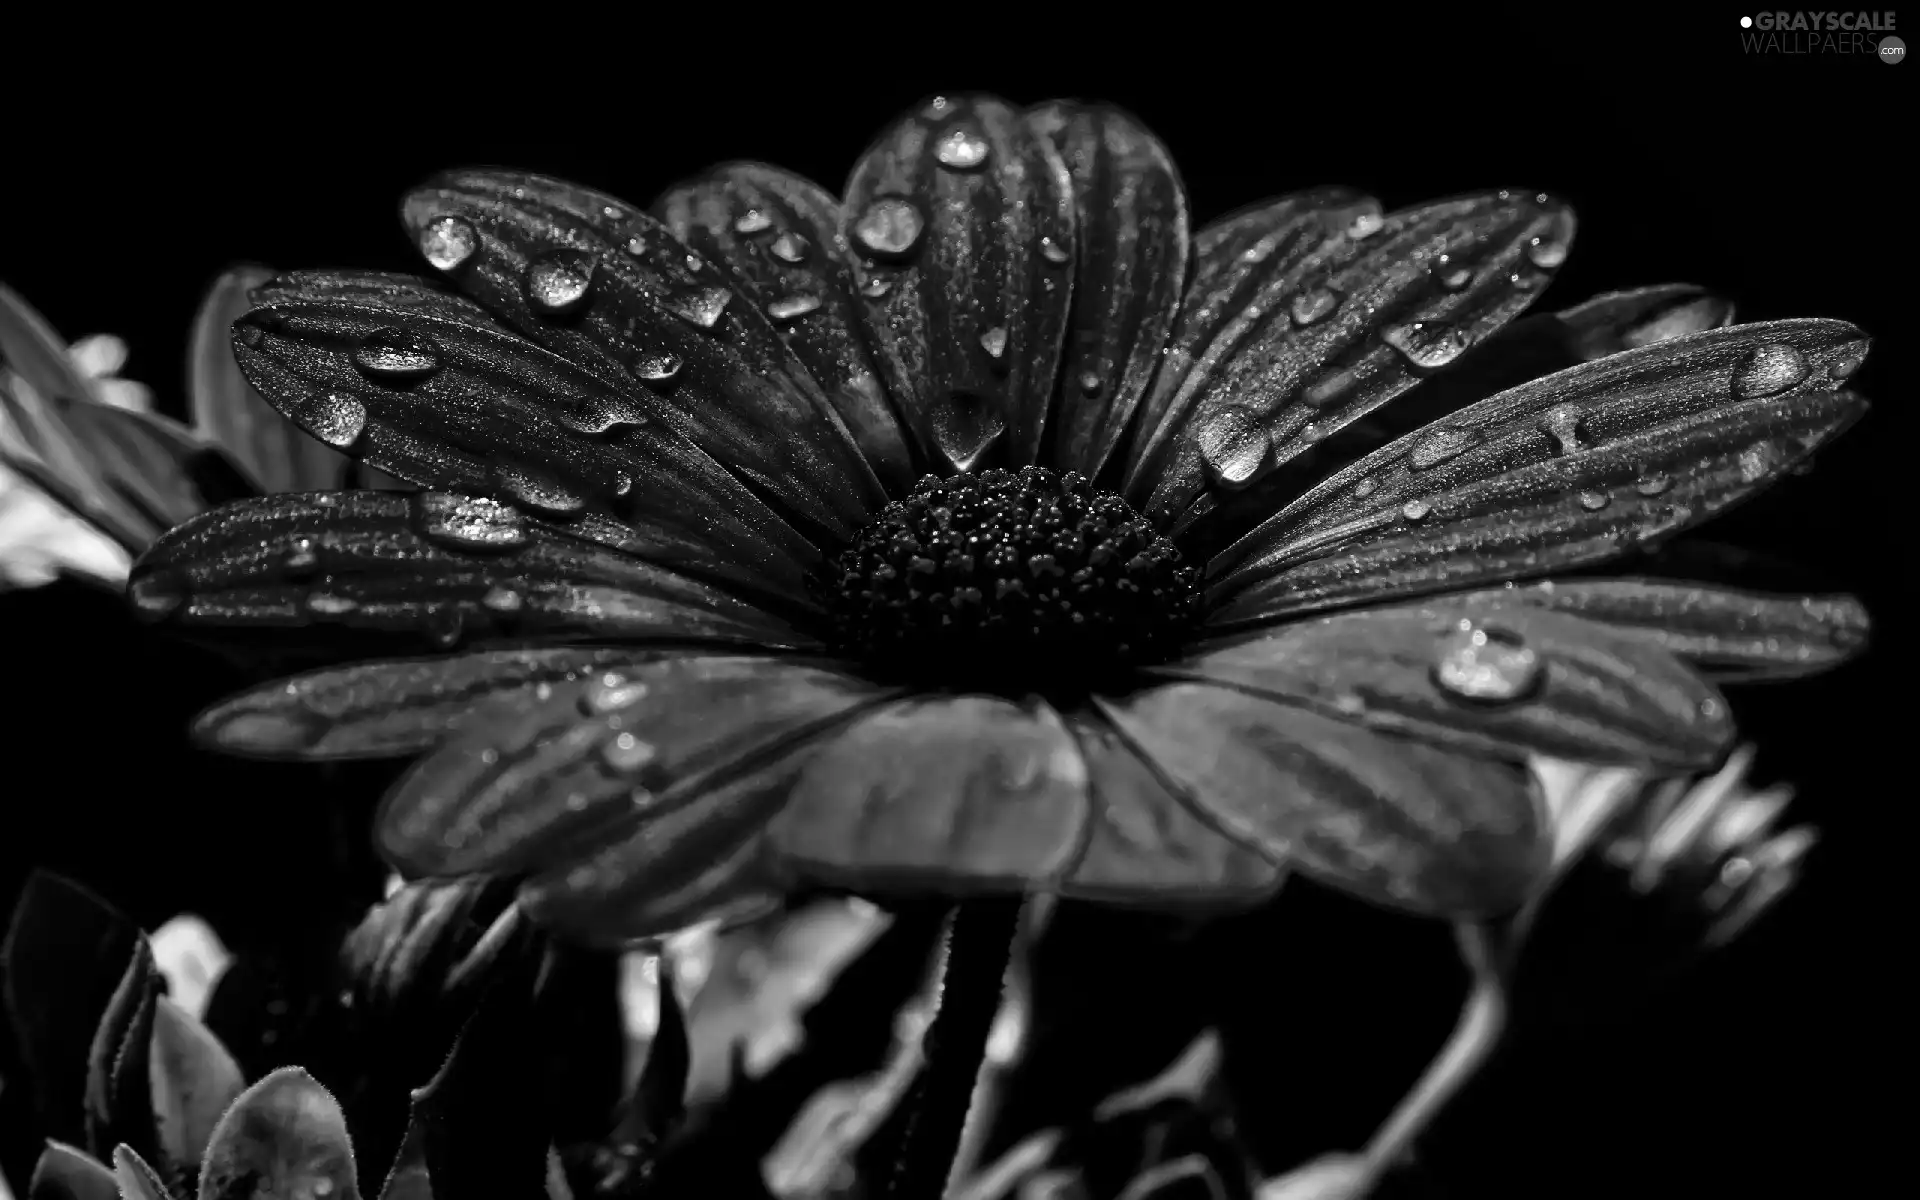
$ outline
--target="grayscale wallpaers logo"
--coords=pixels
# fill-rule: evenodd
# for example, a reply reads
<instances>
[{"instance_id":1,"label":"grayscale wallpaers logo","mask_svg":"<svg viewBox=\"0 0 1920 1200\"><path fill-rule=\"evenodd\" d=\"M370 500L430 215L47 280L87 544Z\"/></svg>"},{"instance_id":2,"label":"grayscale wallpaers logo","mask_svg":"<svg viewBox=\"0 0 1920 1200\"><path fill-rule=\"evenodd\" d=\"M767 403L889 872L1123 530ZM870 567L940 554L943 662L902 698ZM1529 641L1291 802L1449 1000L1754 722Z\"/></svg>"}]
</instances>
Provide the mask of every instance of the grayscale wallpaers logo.
<instances>
[{"instance_id":1,"label":"grayscale wallpaers logo","mask_svg":"<svg viewBox=\"0 0 1920 1200\"><path fill-rule=\"evenodd\" d=\"M1882 62L1895 65L1905 59L1905 43L1895 35L1896 21L1893 12L1773 11L1739 18L1742 51L1750 54L1807 55L1855 55L1876 57Z\"/></svg>"}]
</instances>

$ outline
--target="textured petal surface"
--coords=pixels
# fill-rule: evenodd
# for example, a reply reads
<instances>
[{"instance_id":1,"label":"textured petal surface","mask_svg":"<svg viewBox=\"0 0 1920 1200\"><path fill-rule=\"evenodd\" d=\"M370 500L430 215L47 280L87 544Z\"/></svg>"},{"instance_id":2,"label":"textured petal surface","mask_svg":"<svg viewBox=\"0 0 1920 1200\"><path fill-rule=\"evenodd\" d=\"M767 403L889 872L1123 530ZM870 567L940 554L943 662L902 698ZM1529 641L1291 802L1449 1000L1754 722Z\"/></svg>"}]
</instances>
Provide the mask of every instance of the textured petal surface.
<instances>
[{"instance_id":1,"label":"textured petal surface","mask_svg":"<svg viewBox=\"0 0 1920 1200\"><path fill-rule=\"evenodd\" d=\"M740 295L744 283L726 264L696 256L655 218L611 196L538 175L467 169L443 175L406 197L402 216L431 264L448 221L464 221L473 248L447 273L452 281L527 336L592 372L632 405L662 413L685 437L802 520L839 538L852 533L884 496L844 425L765 311Z\"/></svg>"},{"instance_id":2,"label":"textured petal surface","mask_svg":"<svg viewBox=\"0 0 1920 1200\"><path fill-rule=\"evenodd\" d=\"M1179 531L1273 469L1445 367L1529 305L1568 250L1574 226L1571 210L1543 195L1503 192L1469 196L1382 216L1313 197L1314 219L1285 221L1290 231L1245 280L1251 302L1237 308L1210 306L1211 288L1191 294L1175 335L1175 346L1204 345L1185 373L1171 357L1155 390L1172 389L1168 416L1151 429L1132 479L1148 513ZM1202 253L1218 254L1234 238L1205 242Z\"/></svg>"},{"instance_id":3,"label":"textured petal surface","mask_svg":"<svg viewBox=\"0 0 1920 1200\"><path fill-rule=\"evenodd\" d=\"M1794 320L1719 329L1617 354L1529 383L1465 408L1444 423L1398 440L1351 465L1291 504L1210 563L1215 626L1254 623L1294 612L1539 574L1600 561L1695 523L1757 491L1796 465L1864 412L1866 402L1839 387L1864 358L1867 342L1855 327L1837 321Z\"/></svg>"},{"instance_id":4,"label":"textured petal surface","mask_svg":"<svg viewBox=\"0 0 1920 1200\"><path fill-rule=\"evenodd\" d=\"M818 184L759 164L730 164L671 190L654 203L654 212L679 239L699 254L727 264L738 276L743 295L781 326L787 344L824 392L880 480L893 495L903 494L918 476L910 436L882 385L863 334L865 300L855 291L853 259L840 226L839 201Z\"/></svg>"},{"instance_id":5,"label":"textured petal surface","mask_svg":"<svg viewBox=\"0 0 1920 1200\"><path fill-rule=\"evenodd\" d=\"M637 811L648 815L703 792L782 748L803 743L885 694L858 680L821 666L766 658L685 656L657 661L638 656L600 675L554 686L543 701L479 714L410 773L389 797L378 822L378 837L391 860L417 874L444 875L541 869L571 862L589 836L599 845L603 834Z\"/></svg>"},{"instance_id":6,"label":"textured petal surface","mask_svg":"<svg viewBox=\"0 0 1920 1200\"><path fill-rule=\"evenodd\" d=\"M204 1025L164 996L158 999L154 1015L149 1066L153 1089L153 1113L160 1149L170 1162L197 1168L222 1115L244 1090L244 1080L235 1059Z\"/></svg>"},{"instance_id":7,"label":"textured petal surface","mask_svg":"<svg viewBox=\"0 0 1920 1200\"><path fill-rule=\"evenodd\" d=\"M172 531L135 565L129 592L142 614L200 625L296 628L326 625L417 634L442 649L464 640L513 638L714 641L774 646L808 644L775 618L715 587L531 521L496 501L443 493L329 492L277 495L229 505Z\"/></svg>"},{"instance_id":8,"label":"textured petal surface","mask_svg":"<svg viewBox=\"0 0 1920 1200\"><path fill-rule=\"evenodd\" d=\"M869 714L840 733L808 761L786 807L771 827L774 845L785 860L824 880L857 887L886 886L964 894L992 890L1022 890L1051 879L1071 864L1088 816L1088 772L1077 743L1056 713L1038 701L1026 706L989 696L913 697Z\"/></svg>"},{"instance_id":9,"label":"textured petal surface","mask_svg":"<svg viewBox=\"0 0 1920 1200\"><path fill-rule=\"evenodd\" d=\"M1553 611L1448 596L1425 606L1370 610L1288 626L1273 633L1204 652L1156 672L1228 685L1383 729L1488 754L1522 759L1531 751L1594 761L1647 763L1685 769L1709 765L1733 739L1730 709L1712 688L1657 643Z\"/></svg>"},{"instance_id":10,"label":"textured petal surface","mask_svg":"<svg viewBox=\"0 0 1920 1200\"><path fill-rule=\"evenodd\" d=\"M890 391L935 461L960 471L1036 462L1059 365L1073 283L1074 205L1068 172L1052 142L1003 101L979 98L936 99L884 131L853 171L846 188L841 230L856 258L857 287L865 300L872 343Z\"/></svg>"},{"instance_id":11,"label":"textured petal surface","mask_svg":"<svg viewBox=\"0 0 1920 1200\"><path fill-rule=\"evenodd\" d=\"M298 1067L283 1067L262 1078L239 1097L221 1120L209 1144L199 1185L202 1200L267 1200L279 1197L307 1196L359 1200L352 1146L341 1107L332 1095L310 1075Z\"/></svg>"},{"instance_id":12,"label":"textured petal surface","mask_svg":"<svg viewBox=\"0 0 1920 1200\"><path fill-rule=\"evenodd\" d=\"M1235 835L1315 877L1377 903L1446 916L1493 915L1514 909L1545 875L1551 846L1537 798L1520 769L1383 735L1299 708L1208 685L1175 684L1102 705L1110 718L1164 775Z\"/></svg>"},{"instance_id":13,"label":"textured petal surface","mask_svg":"<svg viewBox=\"0 0 1920 1200\"><path fill-rule=\"evenodd\" d=\"M403 277L340 273L287 276L257 294L259 306L236 326L235 347L240 367L274 405L322 440L416 485L491 496L570 523L580 534L669 565L734 568L772 586L794 589L799 566L814 554L810 544L659 415L660 404L645 405L586 370L501 328L471 302Z\"/></svg>"},{"instance_id":14,"label":"textured petal surface","mask_svg":"<svg viewBox=\"0 0 1920 1200\"><path fill-rule=\"evenodd\" d=\"M1071 175L1078 233L1072 313L1054 407L1050 460L1059 470L1078 470L1095 479L1119 445L1159 361L1185 285L1191 245L1186 197L1170 155L1154 136L1126 114L1105 107L1060 100L1034 109L1029 120L1053 141Z\"/></svg>"},{"instance_id":15,"label":"textured petal surface","mask_svg":"<svg viewBox=\"0 0 1920 1200\"><path fill-rule=\"evenodd\" d=\"M78 1149L50 1139L36 1164L26 1193L29 1200L123 1200L115 1175L98 1161Z\"/></svg>"}]
</instances>

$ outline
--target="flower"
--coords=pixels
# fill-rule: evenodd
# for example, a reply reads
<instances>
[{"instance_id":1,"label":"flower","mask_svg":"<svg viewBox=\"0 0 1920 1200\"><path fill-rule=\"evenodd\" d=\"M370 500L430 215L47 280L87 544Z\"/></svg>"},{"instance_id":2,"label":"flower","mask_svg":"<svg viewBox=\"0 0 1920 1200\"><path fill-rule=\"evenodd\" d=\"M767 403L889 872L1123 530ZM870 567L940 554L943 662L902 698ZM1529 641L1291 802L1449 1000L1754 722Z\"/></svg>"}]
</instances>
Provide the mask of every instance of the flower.
<instances>
[{"instance_id":1,"label":"flower","mask_svg":"<svg viewBox=\"0 0 1920 1200\"><path fill-rule=\"evenodd\" d=\"M135 565L129 597L149 619L196 627L339 627L393 636L398 656L310 673L236 697L201 719L202 737L232 751L295 759L423 756L388 798L377 825L382 850L409 874L520 876L526 911L572 936L606 944L669 930L802 884L962 898L1037 892L1151 906L1244 904L1269 894L1289 866L1379 903L1462 919L1511 911L1551 872L1550 828L1522 765L1530 754L1688 770L1712 765L1733 736L1728 709L1707 675L1811 672L1860 648L1865 614L1848 598L1773 597L1639 579L1518 582L1600 563L1691 526L1786 474L1865 411L1846 385L1868 344L1852 325L1817 318L1728 326L1729 307L1695 288L1651 287L1514 325L1569 252L1572 210L1542 192L1494 190L1394 212L1338 188L1286 196L1195 231L1167 152L1130 117L1098 105L941 98L899 119L855 166L842 199L774 167L734 164L668 191L651 210L553 178L496 170L453 170L407 195L402 216L433 279L355 271L299 272L261 286L233 331L236 357L261 394L321 441L424 490L280 495L233 504L174 529ZM1438 419L1314 481L1301 465L1347 451L1362 419L1405 392L1442 398Z\"/></svg>"}]
</instances>

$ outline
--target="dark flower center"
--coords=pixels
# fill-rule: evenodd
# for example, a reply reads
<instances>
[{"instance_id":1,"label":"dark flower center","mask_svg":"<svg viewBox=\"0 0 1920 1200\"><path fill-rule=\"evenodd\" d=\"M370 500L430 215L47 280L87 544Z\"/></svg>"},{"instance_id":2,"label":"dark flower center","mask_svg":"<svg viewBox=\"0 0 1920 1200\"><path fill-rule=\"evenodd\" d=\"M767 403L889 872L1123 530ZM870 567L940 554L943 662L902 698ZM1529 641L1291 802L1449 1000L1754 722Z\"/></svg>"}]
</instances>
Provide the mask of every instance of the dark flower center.
<instances>
[{"instance_id":1,"label":"dark flower center","mask_svg":"<svg viewBox=\"0 0 1920 1200\"><path fill-rule=\"evenodd\" d=\"M1031 467L944 478L924 476L906 499L889 504L828 567L822 590L840 649L883 677L1015 691L1073 689L1176 650L1199 608L1198 571L1182 564L1179 552L1118 495L1093 490L1083 475Z\"/></svg>"}]
</instances>

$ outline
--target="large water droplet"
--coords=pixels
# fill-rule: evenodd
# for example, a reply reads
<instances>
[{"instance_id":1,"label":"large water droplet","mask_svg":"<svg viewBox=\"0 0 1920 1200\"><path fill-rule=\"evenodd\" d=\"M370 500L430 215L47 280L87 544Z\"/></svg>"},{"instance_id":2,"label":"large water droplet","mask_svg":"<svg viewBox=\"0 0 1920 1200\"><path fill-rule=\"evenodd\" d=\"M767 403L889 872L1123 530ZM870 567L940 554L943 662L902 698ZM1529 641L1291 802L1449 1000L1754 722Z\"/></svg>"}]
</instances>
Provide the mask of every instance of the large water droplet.
<instances>
[{"instance_id":1,"label":"large water droplet","mask_svg":"<svg viewBox=\"0 0 1920 1200\"><path fill-rule=\"evenodd\" d=\"M1304 390L1301 395L1302 402L1310 407L1318 408L1337 401L1353 389L1358 381L1358 373L1352 368L1343 368L1325 376Z\"/></svg>"},{"instance_id":2,"label":"large water droplet","mask_svg":"<svg viewBox=\"0 0 1920 1200\"><path fill-rule=\"evenodd\" d=\"M459 607L452 605L440 605L429 609L423 616L422 632L434 646L440 649L450 649L458 643L464 630L464 615Z\"/></svg>"},{"instance_id":3,"label":"large water droplet","mask_svg":"<svg viewBox=\"0 0 1920 1200\"><path fill-rule=\"evenodd\" d=\"M305 597L304 606L311 615L322 618L331 618L349 615L359 609L359 602L352 598L322 591L315 591Z\"/></svg>"},{"instance_id":4,"label":"large water droplet","mask_svg":"<svg viewBox=\"0 0 1920 1200\"><path fill-rule=\"evenodd\" d=\"M657 756L657 750L653 745L628 732L622 732L601 747L602 757L609 767L616 771L633 772L642 769Z\"/></svg>"},{"instance_id":5,"label":"large water droplet","mask_svg":"<svg viewBox=\"0 0 1920 1200\"><path fill-rule=\"evenodd\" d=\"M430 337L391 327L382 327L366 335L356 346L352 355L355 366L364 374L377 379L418 379L432 374L440 368L441 360L439 347Z\"/></svg>"},{"instance_id":6,"label":"large water droplet","mask_svg":"<svg viewBox=\"0 0 1920 1200\"><path fill-rule=\"evenodd\" d=\"M481 603L483 607L500 616L512 616L522 611L525 605L525 598L522 593L512 587L497 586L492 588L482 596Z\"/></svg>"},{"instance_id":7,"label":"large water droplet","mask_svg":"<svg viewBox=\"0 0 1920 1200\"><path fill-rule=\"evenodd\" d=\"M672 382L683 368L684 362L680 356L670 353L644 354L635 361L632 370L637 379L650 384L662 384Z\"/></svg>"},{"instance_id":8,"label":"large water droplet","mask_svg":"<svg viewBox=\"0 0 1920 1200\"><path fill-rule=\"evenodd\" d=\"M1265 464L1270 447L1270 439L1258 413L1243 406L1227 406L1212 414L1201 425L1196 438L1206 471L1215 483L1230 489L1244 487L1258 476Z\"/></svg>"},{"instance_id":9,"label":"large water droplet","mask_svg":"<svg viewBox=\"0 0 1920 1200\"><path fill-rule=\"evenodd\" d=\"M1485 703L1508 703L1524 697L1538 684L1543 673L1541 657L1518 635L1504 630L1481 627L1464 618L1441 643L1432 678L1441 689L1458 698Z\"/></svg>"},{"instance_id":10,"label":"large water droplet","mask_svg":"<svg viewBox=\"0 0 1920 1200\"><path fill-rule=\"evenodd\" d=\"M1565 455L1575 454L1584 449L1580 434L1579 425L1585 414L1579 405L1569 402L1564 402L1553 406L1543 412L1538 421L1538 428L1554 439L1558 454Z\"/></svg>"},{"instance_id":11,"label":"large water droplet","mask_svg":"<svg viewBox=\"0 0 1920 1200\"><path fill-rule=\"evenodd\" d=\"M588 686L582 697L582 706L590 715L605 715L630 708L645 698L650 690L646 682L632 679L617 672L608 672Z\"/></svg>"},{"instance_id":12,"label":"large water droplet","mask_svg":"<svg viewBox=\"0 0 1920 1200\"><path fill-rule=\"evenodd\" d=\"M628 254L634 257L644 257L648 252L648 246L644 239L636 235L629 238L625 244L625 248Z\"/></svg>"},{"instance_id":13,"label":"large water droplet","mask_svg":"<svg viewBox=\"0 0 1920 1200\"><path fill-rule=\"evenodd\" d=\"M1007 332L1004 327L995 326L984 331L979 338L980 344L989 357L997 362L1003 358L1007 343Z\"/></svg>"},{"instance_id":14,"label":"large water droplet","mask_svg":"<svg viewBox=\"0 0 1920 1200\"><path fill-rule=\"evenodd\" d=\"M1671 478L1663 472L1656 471L1642 478L1636 483L1635 487L1638 494L1647 497L1657 496L1668 490L1671 485Z\"/></svg>"},{"instance_id":15,"label":"large water droplet","mask_svg":"<svg viewBox=\"0 0 1920 1200\"><path fill-rule=\"evenodd\" d=\"M1578 493L1578 501L1581 507L1588 511L1599 511L1608 507L1612 499L1608 493L1590 490Z\"/></svg>"},{"instance_id":16,"label":"large water droplet","mask_svg":"<svg viewBox=\"0 0 1920 1200\"><path fill-rule=\"evenodd\" d=\"M932 406L930 423L935 445L956 472L971 472L984 454L1005 433L1005 420L993 398L967 392L952 392Z\"/></svg>"},{"instance_id":17,"label":"large water droplet","mask_svg":"<svg viewBox=\"0 0 1920 1200\"><path fill-rule=\"evenodd\" d=\"M1346 235L1349 239L1362 240L1377 234L1385 225L1384 217L1378 213L1369 212L1359 214L1351 221L1346 230Z\"/></svg>"},{"instance_id":18,"label":"large water droplet","mask_svg":"<svg viewBox=\"0 0 1920 1200\"><path fill-rule=\"evenodd\" d=\"M1099 372L1090 368L1080 372L1077 378L1077 382L1083 395L1091 398L1099 395L1103 386L1103 378Z\"/></svg>"},{"instance_id":19,"label":"large water droplet","mask_svg":"<svg viewBox=\"0 0 1920 1200\"><path fill-rule=\"evenodd\" d=\"M819 297L803 294L797 294L772 301L767 306L767 313L773 320L783 322L791 321L816 311L822 306Z\"/></svg>"},{"instance_id":20,"label":"large water droplet","mask_svg":"<svg viewBox=\"0 0 1920 1200\"><path fill-rule=\"evenodd\" d=\"M526 274L525 289L528 300L535 312L548 315L558 315L572 311L584 303L590 293L596 262L593 255L572 248L546 251L530 263Z\"/></svg>"},{"instance_id":21,"label":"large water droplet","mask_svg":"<svg viewBox=\"0 0 1920 1200\"><path fill-rule=\"evenodd\" d=\"M1438 325L1432 322L1415 322L1392 327L1382 333L1382 340L1397 351L1418 371L1433 371L1444 367L1459 357L1469 345L1466 335L1456 328Z\"/></svg>"},{"instance_id":22,"label":"large water droplet","mask_svg":"<svg viewBox=\"0 0 1920 1200\"><path fill-rule=\"evenodd\" d=\"M908 201L895 197L882 197L868 204L854 223L852 231L855 239L866 252L877 257L897 257L909 254L918 242L924 229L924 221L919 211Z\"/></svg>"},{"instance_id":23,"label":"large water droplet","mask_svg":"<svg viewBox=\"0 0 1920 1200\"><path fill-rule=\"evenodd\" d=\"M519 502L545 512L561 515L575 514L586 508L586 499L577 492L548 477L532 472L515 464L498 464L493 471L498 484Z\"/></svg>"},{"instance_id":24,"label":"large water droplet","mask_svg":"<svg viewBox=\"0 0 1920 1200\"><path fill-rule=\"evenodd\" d=\"M792 264L799 264L805 262L810 250L810 244L806 238L790 230L781 233L771 244L769 248L771 253L782 261Z\"/></svg>"},{"instance_id":25,"label":"large water droplet","mask_svg":"<svg viewBox=\"0 0 1920 1200\"><path fill-rule=\"evenodd\" d=\"M444 272L455 271L470 260L479 246L478 234L470 222L459 216L444 215L431 219L421 230L418 237L418 246L423 256L434 269Z\"/></svg>"},{"instance_id":26,"label":"large water droplet","mask_svg":"<svg viewBox=\"0 0 1920 1200\"><path fill-rule=\"evenodd\" d=\"M311 575L318 570L319 562L316 543L310 538L302 537L294 540L285 553L281 562L281 569L287 575L297 578Z\"/></svg>"},{"instance_id":27,"label":"large water droplet","mask_svg":"<svg viewBox=\"0 0 1920 1200\"><path fill-rule=\"evenodd\" d=\"M759 208L748 208L736 217L733 224L735 232L744 235L752 235L761 233L771 229L774 223L771 214Z\"/></svg>"},{"instance_id":28,"label":"large water droplet","mask_svg":"<svg viewBox=\"0 0 1920 1200\"><path fill-rule=\"evenodd\" d=\"M443 492L426 491L414 496L412 502L415 524L423 536L463 550L504 551L526 545L530 537L523 515L513 507L494 499Z\"/></svg>"},{"instance_id":29,"label":"large water droplet","mask_svg":"<svg viewBox=\"0 0 1920 1200\"><path fill-rule=\"evenodd\" d=\"M1039 241L1039 248L1041 256L1050 263L1058 265L1067 263L1071 257L1070 251L1061 242L1050 235L1043 235Z\"/></svg>"},{"instance_id":30,"label":"large water droplet","mask_svg":"<svg viewBox=\"0 0 1920 1200\"><path fill-rule=\"evenodd\" d=\"M337 391L310 395L300 402L292 414L301 427L328 445L341 449L352 447L364 434L368 420L367 410L360 398L350 393Z\"/></svg>"},{"instance_id":31,"label":"large water droplet","mask_svg":"<svg viewBox=\"0 0 1920 1200\"><path fill-rule=\"evenodd\" d=\"M1564 263L1569 253L1569 244L1565 241L1550 237L1537 236L1530 239L1525 252L1528 259L1534 266L1544 270L1554 269Z\"/></svg>"},{"instance_id":32,"label":"large water droplet","mask_svg":"<svg viewBox=\"0 0 1920 1200\"><path fill-rule=\"evenodd\" d=\"M1309 421L1299 429L1296 436L1304 443L1313 443L1323 440L1333 432L1335 422L1330 421Z\"/></svg>"},{"instance_id":33,"label":"large water droplet","mask_svg":"<svg viewBox=\"0 0 1920 1200\"><path fill-rule=\"evenodd\" d=\"M1431 505L1428 501L1420 499L1412 499L1402 505L1401 514L1404 519L1410 522L1418 522L1424 520L1431 512Z\"/></svg>"},{"instance_id":34,"label":"large water droplet","mask_svg":"<svg viewBox=\"0 0 1920 1200\"><path fill-rule=\"evenodd\" d=\"M666 306L675 316L699 328L709 330L715 328L732 299L732 292L725 287L709 286L675 294L666 301Z\"/></svg>"},{"instance_id":35,"label":"large water droplet","mask_svg":"<svg viewBox=\"0 0 1920 1200\"><path fill-rule=\"evenodd\" d=\"M978 132L966 125L959 125L948 131L936 140L934 148L935 157L944 166L954 170L967 171L977 169L986 163L989 153L988 143Z\"/></svg>"},{"instance_id":36,"label":"large water droplet","mask_svg":"<svg viewBox=\"0 0 1920 1200\"><path fill-rule=\"evenodd\" d=\"M1738 461L1741 483L1752 484L1758 482L1779 469L1785 456L1783 448L1770 440L1763 440L1748 447L1739 454Z\"/></svg>"},{"instance_id":37,"label":"large water droplet","mask_svg":"<svg viewBox=\"0 0 1920 1200\"><path fill-rule=\"evenodd\" d=\"M1480 440L1480 435L1474 430L1449 427L1437 427L1428 432L1411 449L1408 460L1410 469L1414 471L1426 470L1456 457Z\"/></svg>"},{"instance_id":38,"label":"large water droplet","mask_svg":"<svg viewBox=\"0 0 1920 1200\"><path fill-rule=\"evenodd\" d=\"M1371 495L1378 487L1377 481L1370 477L1362 477L1354 487L1354 496L1359 499L1363 499Z\"/></svg>"},{"instance_id":39,"label":"large water droplet","mask_svg":"<svg viewBox=\"0 0 1920 1200\"><path fill-rule=\"evenodd\" d=\"M1318 323L1333 313L1338 306L1339 297L1327 288L1313 288L1294 297L1290 305L1290 316L1296 326L1305 327Z\"/></svg>"},{"instance_id":40,"label":"large water droplet","mask_svg":"<svg viewBox=\"0 0 1920 1200\"><path fill-rule=\"evenodd\" d=\"M1467 287L1472 278L1472 269L1453 254L1442 253L1434 259L1431 268L1431 273L1438 286L1447 291L1458 291Z\"/></svg>"},{"instance_id":41,"label":"large water droplet","mask_svg":"<svg viewBox=\"0 0 1920 1200\"><path fill-rule=\"evenodd\" d=\"M134 605L147 620L158 620L179 611L187 601L187 590L183 578L171 570L162 569L137 576L130 582L129 595Z\"/></svg>"},{"instance_id":42,"label":"large water droplet","mask_svg":"<svg viewBox=\"0 0 1920 1200\"><path fill-rule=\"evenodd\" d=\"M1799 384L1808 377L1811 367L1805 356L1796 347L1781 343L1767 343L1752 348L1735 367L1732 377L1732 388L1736 396L1742 399L1757 399L1781 393Z\"/></svg>"}]
</instances>

